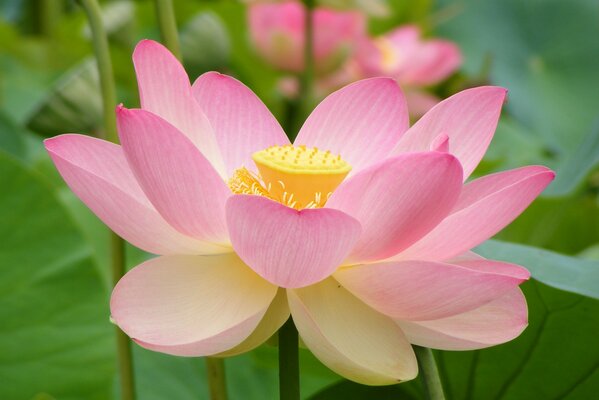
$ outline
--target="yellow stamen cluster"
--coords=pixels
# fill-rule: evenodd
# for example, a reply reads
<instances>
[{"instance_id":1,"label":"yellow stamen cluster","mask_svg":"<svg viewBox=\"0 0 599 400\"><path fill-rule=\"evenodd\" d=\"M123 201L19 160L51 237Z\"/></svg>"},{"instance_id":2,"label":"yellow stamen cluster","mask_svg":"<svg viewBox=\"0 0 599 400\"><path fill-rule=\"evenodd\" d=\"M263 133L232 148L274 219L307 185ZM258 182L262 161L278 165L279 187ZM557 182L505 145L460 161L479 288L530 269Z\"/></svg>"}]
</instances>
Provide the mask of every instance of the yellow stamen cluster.
<instances>
[{"instance_id":1,"label":"yellow stamen cluster","mask_svg":"<svg viewBox=\"0 0 599 400\"><path fill-rule=\"evenodd\" d=\"M293 208L297 209L322 207L335 189L343 180L351 170L351 166L338 155L334 155L330 152L304 146L295 147L291 145L284 146L273 146L253 154L252 157L259 171L259 176L243 168L237 170L229 181L229 185L233 193L259 195L273 199Z\"/></svg>"},{"instance_id":2,"label":"yellow stamen cluster","mask_svg":"<svg viewBox=\"0 0 599 400\"><path fill-rule=\"evenodd\" d=\"M381 56L381 65L384 71L391 71L396 68L400 61L399 56L396 50L392 41L385 37L381 37L374 40L374 43L380 52Z\"/></svg>"}]
</instances>

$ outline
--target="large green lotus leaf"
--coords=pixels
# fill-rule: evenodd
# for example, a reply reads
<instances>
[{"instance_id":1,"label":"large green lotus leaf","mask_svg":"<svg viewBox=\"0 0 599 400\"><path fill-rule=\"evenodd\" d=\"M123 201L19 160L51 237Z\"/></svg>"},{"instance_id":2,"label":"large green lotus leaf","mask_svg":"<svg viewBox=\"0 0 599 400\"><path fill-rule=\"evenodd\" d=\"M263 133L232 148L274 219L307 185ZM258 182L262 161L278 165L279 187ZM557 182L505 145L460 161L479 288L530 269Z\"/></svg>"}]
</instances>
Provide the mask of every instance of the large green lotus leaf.
<instances>
[{"instance_id":1,"label":"large green lotus leaf","mask_svg":"<svg viewBox=\"0 0 599 400\"><path fill-rule=\"evenodd\" d=\"M489 240L477 248L476 252L488 258L511 262L524 266L531 271L533 278L550 286L571 292L599 299L599 262L563 255L547 250L519 244L503 242L496 240Z\"/></svg>"},{"instance_id":2,"label":"large green lotus leaf","mask_svg":"<svg viewBox=\"0 0 599 400\"><path fill-rule=\"evenodd\" d=\"M591 191L564 198L539 198L519 217L501 232L496 237L502 240L546 248L566 254L576 254L595 243L599 237L599 205L597 201L597 195Z\"/></svg>"},{"instance_id":3,"label":"large green lotus leaf","mask_svg":"<svg viewBox=\"0 0 599 400\"><path fill-rule=\"evenodd\" d=\"M25 157L26 153L25 130L19 127L6 115L0 111L0 150L7 152L13 156L21 159Z\"/></svg>"},{"instance_id":4,"label":"large green lotus leaf","mask_svg":"<svg viewBox=\"0 0 599 400\"><path fill-rule=\"evenodd\" d=\"M596 342L599 329L599 301L546 286L536 281L530 281L523 286L529 307L529 326L518 339L500 346L473 352L436 352L449 399L491 400L552 399L584 400L594 398L599 390L599 347Z\"/></svg>"},{"instance_id":5,"label":"large green lotus leaf","mask_svg":"<svg viewBox=\"0 0 599 400\"><path fill-rule=\"evenodd\" d=\"M595 22L599 11L599 2L592 0L543 0L523 1L519 0L487 1L467 0L457 3L447 0L443 0L440 7L451 7L454 16L439 27L441 33L458 42L465 55L464 71L477 74L487 56L491 59L490 77L491 83L506 86L510 90L506 107L509 113L543 139L557 155L564 156L575 150L589 129L599 109L599 73L599 25Z\"/></svg>"},{"instance_id":6,"label":"large green lotus leaf","mask_svg":"<svg viewBox=\"0 0 599 400\"><path fill-rule=\"evenodd\" d=\"M599 347L597 343L597 332L599 328L599 301L586 297L552 288L533 280L523 285L529 308L529 325L522 335L511 342L491 348L477 351L449 352L441 351L435 352L447 399L456 400L497 400L550 399L587 400L595 397L599 387ZM416 380L388 388L367 388L346 381L327 388L310 399L344 400L381 399L424 399L420 381Z\"/></svg>"},{"instance_id":7,"label":"large green lotus leaf","mask_svg":"<svg viewBox=\"0 0 599 400\"><path fill-rule=\"evenodd\" d=\"M587 177L591 176L586 186L590 186L596 189L599 185L599 181L596 175L592 176L591 172L599 167L599 120L597 120L578 148L569 156L564 161L558 168L555 181L548 187L544 195L551 197L561 197L570 194L583 186Z\"/></svg>"},{"instance_id":8,"label":"large green lotus leaf","mask_svg":"<svg viewBox=\"0 0 599 400\"><path fill-rule=\"evenodd\" d=\"M44 180L4 153L0 153L0 221L0 318L2 325L0 338L0 398L20 400L44 394L60 399L104 399L108 397L114 372L113 327L109 324L106 293L93 262L91 251L78 229Z\"/></svg>"}]
</instances>

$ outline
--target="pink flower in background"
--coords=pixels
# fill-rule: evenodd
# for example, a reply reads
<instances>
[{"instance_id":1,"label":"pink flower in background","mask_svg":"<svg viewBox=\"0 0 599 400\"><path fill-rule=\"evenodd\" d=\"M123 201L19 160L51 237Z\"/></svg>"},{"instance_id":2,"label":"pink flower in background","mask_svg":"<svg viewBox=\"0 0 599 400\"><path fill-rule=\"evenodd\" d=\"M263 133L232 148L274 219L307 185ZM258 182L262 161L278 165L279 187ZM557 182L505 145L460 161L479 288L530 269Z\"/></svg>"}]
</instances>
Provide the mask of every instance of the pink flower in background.
<instances>
[{"instance_id":1,"label":"pink flower in background","mask_svg":"<svg viewBox=\"0 0 599 400\"><path fill-rule=\"evenodd\" d=\"M305 7L301 2L288 1L281 3L256 4L249 6L249 27L252 40L258 52L270 63L277 68L290 72L299 72L304 69L305 13ZM330 72L341 65L352 53L359 38L363 36L365 28L365 17L359 12L344 12L318 8L314 12L314 54L316 71L320 73Z\"/></svg>"},{"instance_id":2,"label":"pink flower in background","mask_svg":"<svg viewBox=\"0 0 599 400\"><path fill-rule=\"evenodd\" d=\"M486 176L463 184L486 152L496 127L506 91L497 87L481 87L463 91L440 103L410 128L406 100L394 79L374 78L356 82L328 96L308 117L293 146L264 104L243 83L219 73L205 73L191 85L183 68L165 48L152 41L142 41L135 50L134 59L143 109L116 109L121 146L82 135L61 135L44 143L67 185L112 229L134 245L159 256L134 267L115 287L111 300L112 318L130 337L145 348L181 356L232 355L251 350L271 337L291 314L305 344L327 367L354 381L374 385L391 384L416 377L417 364L410 344L453 350L482 348L512 340L527 326L527 305L518 286L530 276L523 267L479 257L470 250L499 231L520 214L554 177L553 172L542 166L530 166Z\"/></svg>"},{"instance_id":3,"label":"pink flower in background","mask_svg":"<svg viewBox=\"0 0 599 400\"><path fill-rule=\"evenodd\" d=\"M369 77L386 76L395 78L406 94L412 115L421 116L441 100L426 92L422 88L440 83L454 73L459 67L462 61L461 52L456 44L447 40L435 39L423 39L419 28L414 25L405 25L379 37L373 38L363 38L354 56L344 67L341 71L329 78L323 79L320 83L321 90L327 92L351 82Z\"/></svg>"}]
</instances>

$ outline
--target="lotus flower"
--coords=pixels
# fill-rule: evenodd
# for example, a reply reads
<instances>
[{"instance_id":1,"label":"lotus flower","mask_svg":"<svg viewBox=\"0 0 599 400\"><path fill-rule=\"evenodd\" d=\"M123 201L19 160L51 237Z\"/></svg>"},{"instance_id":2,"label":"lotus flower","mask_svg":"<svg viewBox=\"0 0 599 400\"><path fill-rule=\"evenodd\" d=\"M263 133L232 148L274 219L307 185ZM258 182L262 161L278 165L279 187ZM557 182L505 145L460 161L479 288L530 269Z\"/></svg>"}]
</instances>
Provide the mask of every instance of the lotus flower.
<instances>
[{"instance_id":1,"label":"lotus flower","mask_svg":"<svg viewBox=\"0 0 599 400\"><path fill-rule=\"evenodd\" d=\"M396 79L405 92L412 115L419 117L439 102L439 99L423 90L424 87L439 83L455 72L462 62L461 53L457 45L450 41L439 39L423 39L419 28L414 25L405 25L384 35L374 38L362 38L354 56L341 70L332 76L323 78L319 83L320 91L327 93L348 83L369 77L388 76Z\"/></svg>"},{"instance_id":2,"label":"lotus flower","mask_svg":"<svg viewBox=\"0 0 599 400\"><path fill-rule=\"evenodd\" d=\"M377 17L387 17L390 11L386 0L317 0L315 4L325 7L342 10L358 10ZM265 3L279 3L283 1L290 1L288 0L242 0L246 3L254 4Z\"/></svg>"},{"instance_id":3,"label":"lotus flower","mask_svg":"<svg viewBox=\"0 0 599 400\"><path fill-rule=\"evenodd\" d=\"M249 27L253 43L260 54L270 63L276 67L289 72L299 72L304 70L305 14L306 10L302 3L291 1L280 3L251 5L249 9ZM363 36L365 28L365 18L361 13L349 11L345 12L337 11L321 8L317 8L314 12L314 58L316 71L322 73L329 72L340 66L351 55L358 38Z\"/></svg>"},{"instance_id":4,"label":"lotus flower","mask_svg":"<svg viewBox=\"0 0 599 400\"><path fill-rule=\"evenodd\" d=\"M494 133L506 91L497 87L481 87L463 91L439 104L409 129L405 98L395 80L376 77L354 83L330 95L311 113L292 146L272 114L248 88L233 78L213 72L200 76L191 87L184 69L164 47L152 41L142 41L133 54L143 109L116 108L121 146L87 136L69 134L46 140L45 145L63 178L83 202L114 231L134 245L158 256L130 270L114 288L110 304L113 321L143 348L180 356L231 355L251 350L271 337L291 314L304 343L327 367L354 381L377 386L415 378L418 366L410 343L441 349L475 349L502 343L517 337L527 324L527 305L518 285L530 277L524 267L483 258L469 251L511 222L553 180L553 172L538 165L493 174L463 184L483 156Z\"/></svg>"}]
</instances>

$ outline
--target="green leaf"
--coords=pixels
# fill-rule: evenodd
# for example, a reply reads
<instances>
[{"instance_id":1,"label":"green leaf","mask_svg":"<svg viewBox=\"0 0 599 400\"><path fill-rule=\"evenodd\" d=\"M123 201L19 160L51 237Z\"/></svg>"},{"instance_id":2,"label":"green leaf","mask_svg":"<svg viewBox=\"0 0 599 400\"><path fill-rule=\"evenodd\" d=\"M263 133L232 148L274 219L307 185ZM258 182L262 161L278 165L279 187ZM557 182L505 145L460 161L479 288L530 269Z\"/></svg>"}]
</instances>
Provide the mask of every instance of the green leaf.
<instances>
[{"instance_id":1,"label":"green leaf","mask_svg":"<svg viewBox=\"0 0 599 400\"><path fill-rule=\"evenodd\" d=\"M228 33L219 17L212 12L204 12L197 15L186 24L182 30L181 35L181 47L185 66L192 80L196 77L205 72L212 70L222 70L228 66L230 60L231 46Z\"/></svg>"},{"instance_id":2,"label":"green leaf","mask_svg":"<svg viewBox=\"0 0 599 400\"><path fill-rule=\"evenodd\" d=\"M109 396L114 369L113 340L113 328L108 320L107 297L93 263L90 250L79 231L43 179L6 155L0 153L0 184L3 189L0 195L0 316L3 325L0 334L0 397L4 399L29 399L35 396L42 398L46 395L61 399L104 399Z\"/></svg>"},{"instance_id":3,"label":"green leaf","mask_svg":"<svg viewBox=\"0 0 599 400\"><path fill-rule=\"evenodd\" d=\"M88 58L68 71L56 81L45 97L39 101L27 117L26 123L28 128L42 135L51 136L65 132L94 132L101 126L102 116L102 107L100 94L99 79L94 59Z\"/></svg>"},{"instance_id":4,"label":"green leaf","mask_svg":"<svg viewBox=\"0 0 599 400\"><path fill-rule=\"evenodd\" d=\"M547 285L567 291L599 299L599 262L563 255L547 250L519 244L503 242L496 240L490 240L477 247L476 252L488 258L515 263L523 266L530 270L533 278Z\"/></svg>"},{"instance_id":5,"label":"green leaf","mask_svg":"<svg viewBox=\"0 0 599 400\"><path fill-rule=\"evenodd\" d=\"M559 197L569 195L582 185L582 183L592 170L599 165L599 120L597 120L589 133L584 139L580 146L558 167L555 181L545 191L544 196L555 197Z\"/></svg>"},{"instance_id":6,"label":"green leaf","mask_svg":"<svg viewBox=\"0 0 599 400\"><path fill-rule=\"evenodd\" d=\"M0 149L18 158L24 158L26 154L26 150L25 133L23 129L18 127L10 118L0 111Z\"/></svg>"},{"instance_id":7,"label":"green leaf","mask_svg":"<svg viewBox=\"0 0 599 400\"><path fill-rule=\"evenodd\" d=\"M509 88L507 111L549 145L556 154L564 156L575 150L595 118L599 107L599 99L596 89L599 85L599 41L591 39L599 37L599 26L596 22L599 4L596 0L563 0L527 1L515 0L493 1L466 0L458 3L448 0L443 0L440 5L458 11L440 27L441 33L458 42L464 53L465 64L463 69L472 74L479 72L486 56L491 58L490 82Z\"/></svg>"},{"instance_id":8,"label":"green leaf","mask_svg":"<svg viewBox=\"0 0 599 400\"><path fill-rule=\"evenodd\" d=\"M599 390L599 347L596 343L599 329L599 301L571 293L564 292L530 280L523 287L529 306L529 326L519 338L506 344L483 350L470 352L435 352L441 370L448 399L487 399L494 400L555 399L582 400L594 398Z\"/></svg>"}]
</instances>

